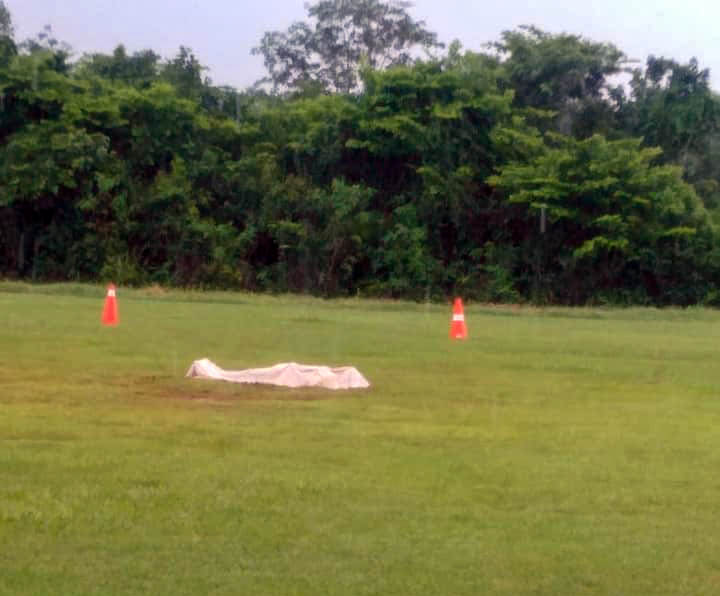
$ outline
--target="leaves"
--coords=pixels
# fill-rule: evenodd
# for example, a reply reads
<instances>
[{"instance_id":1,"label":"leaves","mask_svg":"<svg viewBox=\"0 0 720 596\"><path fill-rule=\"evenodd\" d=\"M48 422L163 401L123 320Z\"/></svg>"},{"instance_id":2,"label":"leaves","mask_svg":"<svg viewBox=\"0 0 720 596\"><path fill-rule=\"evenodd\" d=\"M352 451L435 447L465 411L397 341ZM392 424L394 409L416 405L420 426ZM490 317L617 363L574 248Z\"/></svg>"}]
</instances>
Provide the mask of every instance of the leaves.
<instances>
[{"instance_id":1,"label":"leaves","mask_svg":"<svg viewBox=\"0 0 720 596\"><path fill-rule=\"evenodd\" d=\"M359 72L361 68L380 69L413 63L412 50L417 47L428 49L442 47L435 34L425 29L425 22L415 22L407 11L409 3L400 1L360 0L349 2L342 0L320 0L307 7L310 22L296 22L285 32L276 31L265 33L258 47L253 49L253 53L262 55L275 91L292 89L308 91L314 85L325 91L347 93L356 92L360 87Z\"/></svg>"},{"instance_id":2,"label":"leaves","mask_svg":"<svg viewBox=\"0 0 720 596\"><path fill-rule=\"evenodd\" d=\"M538 238L537 244L545 244L544 264L534 266L557 271L555 275L565 277L568 288L578 284L581 263L585 273L583 284L586 288L575 287L575 292L590 292L598 286L621 287L629 275L628 268L636 269L638 264L632 262L632 256L650 250L660 257L667 248L662 239L694 236L709 225L709 218L691 187L683 182L679 169L652 165L659 152L642 148L640 140L609 141L597 135L583 141L555 137L552 142L557 145L527 164L510 164L502 168L500 174L491 178L489 183L507 192L509 202L528 207L528 211L546 207L552 233L550 245ZM657 269L647 269L642 274L648 279L658 275ZM528 226L532 217L528 212L525 216ZM594 273L588 273L586 268L590 264ZM557 265L562 263L563 271L557 270Z\"/></svg>"},{"instance_id":3,"label":"leaves","mask_svg":"<svg viewBox=\"0 0 720 596\"><path fill-rule=\"evenodd\" d=\"M611 87L607 78L623 68L623 56L616 48L569 35L551 35L530 27L506 33L493 54L465 51L455 42L445 56L421 61L410 49L438 41L407 14L408 4L365 0L353 3L325 0L309 6L311 21L266 36L266 58L278 88L294 91L284 96L214 86L189 47L165 62L150 50L130 54L120 45L111 55L95 54L73 61L50 32L0 59L0 273L42 279L89 279L114 277L125 282L308 292L330 296L359 292L417 299L460 293L470 299L578 303L631 298L646 303L695 303L718 290L718 215L705 208L720 205L716 98L708 86L708 74L696 65L655 58L632 80L632 96Z\"/></svg>"}]
</instances>

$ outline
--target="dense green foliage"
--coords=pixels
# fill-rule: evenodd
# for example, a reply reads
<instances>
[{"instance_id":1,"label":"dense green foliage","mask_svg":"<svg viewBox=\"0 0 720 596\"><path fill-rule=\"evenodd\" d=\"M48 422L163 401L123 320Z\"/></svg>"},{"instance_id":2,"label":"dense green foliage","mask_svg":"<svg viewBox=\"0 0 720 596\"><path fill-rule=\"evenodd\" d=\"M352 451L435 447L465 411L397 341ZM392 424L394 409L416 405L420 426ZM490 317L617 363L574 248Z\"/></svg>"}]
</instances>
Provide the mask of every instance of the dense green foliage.
<instances>
[{"instance_id":1,"label":"dense green foliage","mask_svg":"<svg viewBox=\"0 0 720 596\"><path fill-rule=\"evenodd\" d=\"M345 14L328 0L309 7L315 26L293 50L309 60L304 72L274 78L275 93L214 86L191 50L184 47L168 61L149 50L130 54L120 45L112 55L92 54L77 59L46 30L35 39L16 44L9 13L0 13L0 275L39 280L112 280L124 284L156 283L186 286L305 292L332 296L358 293L409 298L439 298L455 292L479 300L573 303L604 302L671 304L712 303L720 300L717 212L720 202L720 101L700 67L652 56L624 87L617 82L627 63L620 49L571 35L551 35L530 27L508 32L485 53L465 51L455 42L442 57L415 60L407 52L416 44L437 47L435 36L407 17L406 3L387 4L396 13L381 13L382 1L359 3L364 12ZM369 46L366 28L387 18L387 36ZM346 42L349 62L329 63L349 26L354 33Z\"/></svg>"}]
</instances>

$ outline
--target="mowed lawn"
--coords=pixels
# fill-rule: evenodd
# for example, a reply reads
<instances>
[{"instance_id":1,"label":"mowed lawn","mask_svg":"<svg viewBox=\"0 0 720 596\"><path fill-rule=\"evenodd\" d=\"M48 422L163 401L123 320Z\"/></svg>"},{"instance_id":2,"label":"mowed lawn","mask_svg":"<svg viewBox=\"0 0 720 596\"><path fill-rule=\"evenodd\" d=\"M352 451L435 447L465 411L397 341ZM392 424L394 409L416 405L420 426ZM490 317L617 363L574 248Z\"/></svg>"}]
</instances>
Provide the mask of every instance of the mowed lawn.
<instances>
[{"instance_id":1,"label":"mowed lawn","mask_svg":"<svg viewBox=\"0 0 720 596\"><path fill-rule=\"evenodd\" d=\"M466 311L471 339L459 343L448 340L450 306L353 300L325 301L308 298L118 290L121 326L110 330L99 326L104 291L101 287L0 285L0 594L305 595L720 594L720 314L709 310L542 310L470 306ZM289 390L188 380L183 377L192 361L205 356L230 369L271 365L280 361L357 366L373 385L365 391Z\"/></svg>"}]
</instances>

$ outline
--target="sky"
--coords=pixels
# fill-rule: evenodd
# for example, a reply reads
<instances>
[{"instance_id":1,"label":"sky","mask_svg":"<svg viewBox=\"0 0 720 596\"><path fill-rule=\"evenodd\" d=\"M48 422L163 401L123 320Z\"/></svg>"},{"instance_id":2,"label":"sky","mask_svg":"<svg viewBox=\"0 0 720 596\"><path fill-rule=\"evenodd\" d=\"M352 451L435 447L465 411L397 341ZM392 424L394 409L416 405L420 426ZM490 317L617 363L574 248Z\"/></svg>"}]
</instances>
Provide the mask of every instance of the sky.
<instances>
[{"instance_id":1,"label":"sky","mask_svg":"<svg viewBox=\"0 0 720 596\"><path fill-rule=\"evenodd\" d=\"M130 52L151 48L166 58L173 56L181 44L190 47L201 62L210 68L209 75L215 84L245 88L265 75L262 58L249 53L267 30L286 30L290 24L305 17L305 0L121 0L4 0L13 17L18 40L34 36L49 23L56 37L70 44L77 56L87 52L110 52L122 42ZM715 0L573 0L415 0L411 13L415 19L425 21L427 28L438 33L440 40L448 43L457 38L466 49L481 50L486 43L496 41L504 30L513 29L523 24L531 24L553 33L569 32L597 41L614 43L631 58L644 62L648 54L663 55L684 62L696 56L702 68L710 68L712 85L716 90L720 87L720 3Z\"/></svg>"}]
</instances>

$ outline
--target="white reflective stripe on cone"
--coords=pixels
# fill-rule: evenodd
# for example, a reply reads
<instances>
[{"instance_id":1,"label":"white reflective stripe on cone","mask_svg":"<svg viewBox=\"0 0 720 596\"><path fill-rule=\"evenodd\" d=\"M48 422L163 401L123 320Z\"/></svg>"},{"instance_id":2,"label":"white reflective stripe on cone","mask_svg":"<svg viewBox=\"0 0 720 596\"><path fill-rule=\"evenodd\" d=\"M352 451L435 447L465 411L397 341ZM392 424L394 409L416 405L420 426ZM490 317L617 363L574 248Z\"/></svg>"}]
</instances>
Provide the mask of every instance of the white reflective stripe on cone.
<instances>
[{"instance_id":1,"label":"white reflective stripe on cone","mask_svg":"<svg viewBox=\"0 0 720 596\"><path fill-rule=\"evenodd\" d=\"M116 294L115 290L109 290L107 294L108 297L115 297L116 295Z\"/></svg>"},{"instance_id":2,"label":"white reflective stripe on cone","mask_svg":"<svg viewBox=\"0 0 720 596\"><path fill-rule=\"evenodd\" d=\"M454 314L452 320L455 322L464 322L464 315L462 314Z\"/></svg>"}]
</instances>

